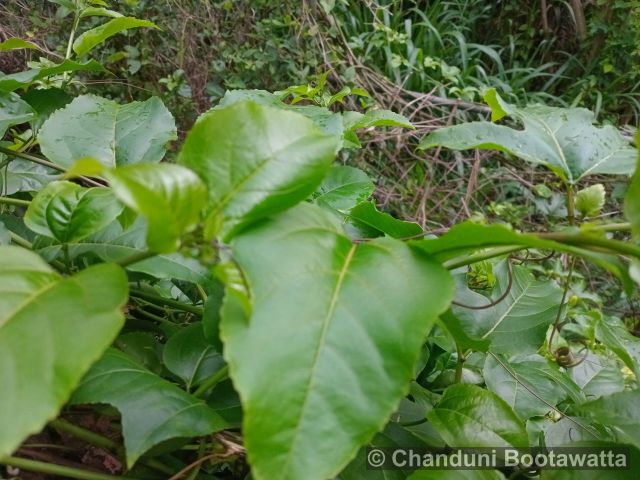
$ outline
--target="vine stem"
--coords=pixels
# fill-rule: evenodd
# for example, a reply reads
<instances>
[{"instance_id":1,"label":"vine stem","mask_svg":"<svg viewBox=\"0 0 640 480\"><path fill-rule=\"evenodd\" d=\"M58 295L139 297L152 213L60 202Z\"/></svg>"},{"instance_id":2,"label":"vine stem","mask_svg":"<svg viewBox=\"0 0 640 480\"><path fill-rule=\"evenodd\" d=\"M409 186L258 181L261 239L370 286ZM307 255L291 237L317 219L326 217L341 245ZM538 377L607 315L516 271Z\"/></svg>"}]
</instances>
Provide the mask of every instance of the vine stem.
<instances>
[{"instance_id":1,"label":"vine stem","mask_svg":"<svg viewBox=\"0 0 640 480\"><path fill-rule=\"evenodd\" d=\"M552 345L555 334L559 329L560 321L562 314L563 308L566 302L568 293L573 275L575 263L575 257L572 257L570 261L568 274L565 282L563 294L556 318L549 338L548 347L550 353L554 354Z\"/></svg>"},{"instance_id":2,"label":"vine stem","mask_svg":"<svg viewBox=\"0 0 640 480\"><path fill-rule=\"evenodd\" d=\"M574 190L572 185L567 183L566 185L567 193L566 192L567 200L567 218L570 225L575 225L575 203Z\"/></svg>"},{"instance_id":3,"label":"vine stem","mask_svg":"<svg viewBox=\"0 0 640 480\"><path fill-rule=\"evenodd\" d=\"M76 32L79 26L80 19L80 15L77 10L74 13L74 19L72 28L70 34L65 55L65 61L71 58L73 46L74 41ZM64 72L63 77L63 82L65 86L67 85L71 77L70 78L69 72Z\"/></svg>"},{"instance_id":4,"label":"vine stem","mask_svg":"<svg viewBox=\"0 0 640 480\"><path fill-rule=\"evenodd\" d=\"M119 457L122 453L121 447L115 442L108 438L84 428L76 425L61 418L50 421L49 426L65 432L68 434L85 441L90 444L116 452ZM141 458L139 462L148 467L167 474L172 474L173 470L162 463L154 459L149 459Z\"/></svg>"},{"instance_id":5,"label":"vine stem","mask_svg":"<svg viewBox=\"0 0 640 480\"><path fill-rule=\"evenodd\" d=\"M444 262L445 268L451 270L474 263L510 253L528 248L528 247L519 245L521 246L507 246L491 248L484 251L468 255L460 259L456 258Z\"/></svg>"},{"instance_id":6,"label":"vine stem","mask_svg":"<svg viewBox=\"0 0 640 480\"><path fill-rule=\"evenodd\" d=\"M455 372L454 383L461 383L462 379L463 367L465 361L464 354L457 343L456 344L457 356L457 360Z\"/></svg>"},{"instance_id":7,"label":"vine stem","mask_svg":"<svg viewBox=\"0 0 640 480\"><path fill-rule=\"evenodd\" d=\"M113 441L108 438L73 424L61 418L49 422L49 425L65 432L77 438L84 440L89 443L97 446L109 449L117 449L118 445Z\"/></svg>"},{"instance_id":8,"label":"vine stem","mask_svg":"<svg viewBox=\"0 0 640 480\"><path fill-rule=\"evenodd\" d=\"M614 232L631 230L631 223L627 222L623 222L619 223L613 223L600 225L596 225L585 227L589 231Z\"/></svg>"},{"instance_id":9,"label":"vine stem","mask_svg":"<svg viewBox=\"0 0 640 480\"><path fill-rule=\"evenodd\" d=\"M55 170L59 172L64 173L66 170L62 167L43 158L38 157L27 153L16 151L0 146L0 153L10 156L16 157L33 162L38 164ZM86 183L93 186L100 187L104 187L104 185L88 177L81 176L77 178L79 178Z\"/></svg>"},{"instance_id":10,"label":"vine stem","mask_svg":"<svg viewBox=\"0 0 640 480\"><path fill-rule=\"evenodd\" d=\"M137 480L131 477L119 476L115 476L89 471L79 469L71 467L53 464L17 457L4 457L0 459L0 464L35 472L48 474L62 477L83 480L113 480L117 479L124 480Z\"/></svg>"},{"instance_id":11,"label":"vine stem","mask_svg":"<svg viewBox=\"0 0 640 480\"><path fill-rule=\"evenodd\" d=\"M33 250L33 244L26 239L11 231L10 233L11 242L21 247L31 250ZM65 269L65 265L61 262L57 260L53 260L49 262L49 263L56 268L61 271Z\"/></svg>"},{"instance_id":12,"label":"vine stem","mask_svg":"<svg viewBox=\"0 0 640 480\"><path fill-rule=\"evenodd\" d=\"M24 200L7 197L0 197L0 204L12 205L17 206L29 206L31 202L27 200Z\"/></svg>"},{"instance_id":13,"label":"vine stem","mask_svg":"<svg viewBox=\"0 0 640 480\"><path fill-rule=\"evenodd\" d=\"M581 234L547 233L541 233L537 235L541 238L552 240L569 245L581 247L597 247L606 249L618 254L624 254L638 258L640 258L640 247L620 241L593 236Z\"/></svg>"},{"instance_id":14,"label":"vine stem","mask_svg":"<svg viewBox=\"0 0 640 480\"><path fill-rule=\"evenodd\" d=\"M229 373L229 369L228 365L226 365L220 369L208 378L194 391L193 395L197 397L201 397L208 391L217 385L221 381L227 378Z\"/></svg>"},{"instance_id":15,"label":"vine stem","mask_svg":"<svg viewBox=\"0 0 640 480\"><path fill-rule=\"evenodd\" d=\"M202 316L203 314L203 308L194 305L190 305L171 299L166 298L135 288L130 288L130 295L139 298L161 305L170 307L197 315Z\"/></svg>"},{"instance_id":16,"label":"vine stem","mask_svg":"<svg viewBox=\"0 0 640 480\"><path fill-rule=\"evenodd\" d=\"M153 251L149 250L143 250L145 251L138 252L115 262L122 267L126 267L157 255L157 253Z\"/></svg>"}]
</instances>

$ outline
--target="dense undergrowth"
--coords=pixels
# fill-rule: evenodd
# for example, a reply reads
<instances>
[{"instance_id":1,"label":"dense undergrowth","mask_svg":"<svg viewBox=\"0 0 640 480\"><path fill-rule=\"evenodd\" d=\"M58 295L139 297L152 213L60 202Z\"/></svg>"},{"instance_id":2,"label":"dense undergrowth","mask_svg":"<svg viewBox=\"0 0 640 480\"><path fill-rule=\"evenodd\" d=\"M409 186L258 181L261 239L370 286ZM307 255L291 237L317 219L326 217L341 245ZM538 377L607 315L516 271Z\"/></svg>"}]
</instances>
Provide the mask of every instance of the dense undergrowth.
<instances>
[{"instance_id":1,"label":"dense undergrowth","mask_svg":"<svg viewBox=\"0 0 640 480\"><path fill-rule=\"evenodd\" d=\"M0 5L0 188L0 462L3 478L255 479L600 479L635 478L640 467L639 377L640 185L633 135L637 112L637 3L632 1L559 2L402 1L241 2L56 0L37 2L41 8L16 0ZM407 447L452 453L457 447L553 448L569 446L621 451L629 468L618 470L556 470L522 463L481 471L375 469L371 449Z\"/></svg>"}]
</instances>

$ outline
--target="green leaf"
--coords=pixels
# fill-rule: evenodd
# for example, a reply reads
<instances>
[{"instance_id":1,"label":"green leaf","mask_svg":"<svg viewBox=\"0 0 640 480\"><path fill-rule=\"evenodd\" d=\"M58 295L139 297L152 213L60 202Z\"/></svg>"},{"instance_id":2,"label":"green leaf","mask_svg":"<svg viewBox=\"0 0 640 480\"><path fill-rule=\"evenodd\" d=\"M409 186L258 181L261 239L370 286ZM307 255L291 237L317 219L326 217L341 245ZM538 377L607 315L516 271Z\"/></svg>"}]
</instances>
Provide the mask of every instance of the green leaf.
<instances>
[{"instance_id":1,"label":"green leaf","mask_svg":"<svg viewBox=\"0 0 640 480\"><path fill-rule=\"evenodd\" d=\"M0 248L0 361L0 380L4 391L0 398L0 456L10 455L26 437L41 430L45 423L54 418L86 371L115 338L124 321L121 309L127 298L127 280L123 270L114 265L102 265L89 268L71 277L63 278L55 272L36 254L18 247L4 246Z\"/></svg>"},{"instance_id":2,"label":"green leaf","mask_svg":"<svg viewBox=\"0 0 640 480\"><path fill-rule=\"evenodd\" d=\"M570 395L574 399L585 401L584 396L577 385L559 371L556 365L537 354L509 361L505 359L489 354L486 359L483 371L483 375L488 389L494 392L509 404L520 418L526 420L534 416L543 416L553 411L556 406Z\"/></svg>"},{"instance_id":3,"label":"green leaf","mask_svg":"<svg viewBox=\"0 0 640 480\"><path fill-rule=\"evenodd\" d=\"M147 244L153 251L161 253L170 253L178 248L181 236L195 228L200 219L200 214L205 205L207 193L204 185L196 175L187 168L173 164L163 163L156 165L145 164L133 165L106 171L104 175L109 181L114 193L125 205L144 216L148 221Z\"/></svg>"},{"instance_id":4,"label":"green leaf","mask_svg":"<svg viewBox=\"0 0 640 480\"><path fill-rule=\"evenodd\" d=\"M17 95L13 93L0 93L0 140L2 138L9 127L30 121L34 117L34 112L30 105L24 101Z\"/></svg>"},{"instance_id":5,"label":"green leaf","mask_svg":"<svg viewBox=\"0 0 640 480\"><path fill-rule=\"evenodd\" d=\"M252 312L250 319L236 296L227 296L223 305L221 332L232 378L243 402L245 443L256 478L322 479L334 477L367 441L383 426L407 390L426 335L436 318L448 305L452 292L451 278L443 268L394 239L386 238L353 245L342 231L338 219L315 205L303 204L270 220L257 224L235 238L232 244L233 257L242 269L251 296Z\"/></svg>"},{"instance_id":6,"label":"green leaf","mask_svg":"<svg viewBox=\"0 0 640 480\"><path fill-rule=\"evenodd\" d=\"M143 252L147 249L146 241L147 229L147 222L140 216L130 228L124 230L118 222L114 222L99 232L68 246L70 258L75 258L81 255L91 254L106 262L116 262ZM127 270L148 274L158 279L173 279L196 283L203 283L210 275L208 269L199 263L196 259L188 258L178 253L157 255L127 266ZM49 245L38 249L38 253L47 259L52 260L60 254L61 245Z\"/></svg>"},{"instance_id":7,"label":"green leaf","mask_svg":"<svg viewBox=\"0 0 640 480\"><path fill-rule=\"evenodd\" d=\"M640 411L637 407L640 401L640 390L634 390L615 393L611 395L602 397L581 406L578 412L590 416L593 420L608 426L613 427L622 432L625 438L619 440L626 440L632 442L635 446L640 448Z\"/></svg>"},{"instance_id":8,"label":"green leaf","mask_svg":"<svg viewBox=\"0 0 640 480\"><path fill-rule=\"evenodd\" d=\"M329 15L334 8L335 6L336 0L320 0L320 4L324 10L325 14Z\"/></svg>"},{"instance_id":9,"label":"green leaf","mask_svg":"<svg viewBox=\"0 0 640 480\"><path fill-rule=\"evenodd\" d=\"M528 447L528 439L524 425L507 403L495 394L478 386L465 384L454 384L446 389L442 398L435 408L427 413L427 417L450 447L483 447L487 448L506 447Z\"/></svg>"},{"instance_id":10,"label":"green leaf","mask_svg":"<svg viewBox=\"0 0 640 480\"><path fill-rule=\"evenodd\" d=\"M407 238L422 234L422 228L416 223L399 220L384 212L380 212L372 201L368 202L363 202L351 209L348 216L351 222L364 236L373 237L383 235L387 235L394 238Z\"/></svg>"},{"instance_id":11,"label":"green leaf","mask_svg":"<svg viewBox=\"0 0 640 480\"><path fill-rule=\"evenodd\" d=\"M519 130L487 122L473 122L437 130L424 138L419 147L423 149L440 146L456 150L474 149L495 150L506 152L532 163L545 165L569 183L574 184L587 175L598 174L621 174L630 175L633 171L637 156L636 151L615 127L608 125L600 128L593 126L594 114L586 109L578 108L561 108L541 106L531 106L524 108L517 108L505 102L495 93L495 101L490 104L495 109L498 101L500 106L500 110L494 110L494 119L508 114L522 123L525 129Z\"/></svg>"},{"instance_id":12,"label":"green leaf","mask_svg":"<svg viewBox=\"0 0 640 480\"><path fill-rule=\"evenodd\" d=\"M47 67L32 69L8 75L4 75L0 74L0 91L5 92L11 92L20 88L24 88L28 87L35 82L51 76L59 75L66 72L86 71L97 72L106 72L107 70L98 62L93 60L83 63L70 60L66 60L59 64Z\"/></svg>"},{"instance_id":13,"label":"green leaf","mask_svg":"<svg viewBox=\"0 0 640 480\"><path fill-rule=\"evenodd\" d=\"M488 338L483 339L470 335L457 317L453 313L450 309L442 315L441 314L439 324L452 336L457 346L462 349L466 350L471 349L475 351L484 352L488 351L491 342Z\"/></svg>"},{"instance_id":14,"label":"green leaf","mask_svg":"<svg viewBox=\"0 0 640 480\"><path fill-rule=\"evenodd\" d=\"M188 438L210 434L226 427L225 421L202 401L190 395L175 385L148 371L120 351L110 349L91 369L73 395L71 402L76 404L107 403L118 409L121 415L127 466L132 467L139 457L156 444L170 439L184 437Z\"/></svg>"},{"instance_id":15,"label":"green leaf","mask_svg":"<svg viewBox=\"0 0 640 480\"><path fill-rule=\"evenodd\" d=\"M95 158L107 167L112 167L143 162L159 162L164 156L167 142L176 139L176 128L173 118L160 99L154 96L143 102L134 102L122 105L110 100L92 95L84 95L76 98L63 109L52 114L42 127L38 137L43 154L51 161L67 168L77 160L87 157Z\"/></svg>"},{"instance_id":16,"label":"green leaf","mask_svg":"<svg viewBox=\"0 0 640 480\"><path fill-rule=\"evenodd\" d=\"M37 191L43 188L49 183L59 178L58 172L35 163L29 161L18 159L13 159L6 167L0 170L0 176L1 188L4 195L11 195L17 192L24 192ZM2 159L3 155L0 155L0 159Z\"/></svg>"},{"instance_id":17,"label":"green leaf","mask_svg":"<svg viewBox=\"0 0 640 480\"><path fill-rule=\"evenodd\" d=\"M640 339L629 333L625 325L620 319L613 317L603 316L596 325L595 332L596 338L618 356L630 370L634 372L635 376L640 379Z\"/></svg>"},{"instance_id":18,"label":"green leaf","mask_svg":"<svg viewBox=\"0 0 640 480\"><path fill-rule=\"evenodd\" d=\"M0 222L0 246L9 245L11 244L11 232L1 220Z\"/></svg>"},{"instance_id":19,"label":"green leaf","mask_svg":"<svg viewBox=\"0 0 640 480\"><path fill-rule=\"evenodd\" d=\"M82 57L94 48L102 43L107 39L123 31L134 28L145 27L159 29L153 22L130 17L123 17L113 18L113 19L104 24L85 32L77 38L73 44L73 49L77 56Z\"/></svg>"},{"instance_id":20,"label":"green leaf","mask_svg":"<svg viewBox=\"0 0 640 480\"><path fill-rule=\"evenodd\" d=\"M492 306L482 309L469 309L456 305L451 306L453 313L458 319L462 328L470 337L482 340L491 340L490 350L497 353L510 354L526 354L536 352L544 341L548 326L555 321L562 301L562 289L554 282L550 280L544 281L536 280L532 273L524 266L512 266L512 284L506 297ZM474 307L486 306L502 297L509 285L509 275L506 262L494 269L496 283L488 298L470 289L464 284L458 286L456 293L456 302Z\"/></svg>"},{"instance_id":21,"label":"green leaf","mask_svg":"<svg viewBox=\"0 0 640 480\"><path fill-rule=\"evenodd\" d=\"M585 360L569 369L568 372L572 379L583 391L585 397L589 400L593 400L602 396L613 394L624 390L624 378L617 363L608 357L590 351Z\"/></svg>"},{"instance_id":22,"label":"green leaf","mask_svg":"<svg viewBox=\"0 0 640 480\"><path fill-rule=\"evenodd\" d=\"M634 236L636 239L640 238L640 155L635 172L632 178L626 194L624 205L624 213L629 222L631 222ZM640 145L640 131L636 136L636 145Z\"/></svg>"},{"instance_id":23,"label":"green leaf","mask_svg":"<svg viewBox=\"0 0 640 480\"><path fill-rule=\"evenodd\" d=\"M73 97L60 88L49 88L47 89L33 89L22 95L22 99L30 105L37 114L37 117L31 121L32 127L36 133L52 113L59 109L63 108L74 99Z\"/></svg>"},{"instance_id":24,"label":"green leaf","mask_svg":"<svg viewBox=\"0 0 640 480\"><path fill-rule=\"evenodd\" d=\"M187 137L180 154L180 162L198 173L208 186L211 217L223 216L227 223L227 233L230 237L242 226L261 218L287 209L311 195L319 185L328 171L337 151L339 138L321 133L313 122L298 114L263 106L252 102L240 102L224 108L211 110L198 121Z\"/></svg>"},{"instance_id":25,"label":"green leaf","mask_svg":"<svg viewBox=\"0 0 640 480\"><path fill-rule=\"evenodd\" d=\"M29 41L24 40L16 37L12 37L0 43L0 52L9 51L19 49L40 49L37 45Z\"/></svg>"},{"instance_id":26,"label":"green leaf","mask_svg":"<svg viewBox=\"0 0 640 480\"><path fill-rule=\"evenodd\" d=\"M102 7L87 7L82 10L79 17L84 18L94 16L100 16L104 17L119 18L124 16L116 11L112 10Z\"/></svg>"},{"instance_id":27,"label":"green leaf","mask_svg":"<svg viewBox=\"0 0 640 480\"><path fill-rule=\"evenodd\" d=\"M582 217L591 217L599 215L605 204L606 194L603 184L595 184L578 191L575 201L575 207Z\"/></svg>"},{"instance_id":28,"label":"green leaf","mask_svg":"<svg viewBox=\"0 0 640 480\"><path fill-rule=\"evenodd\" d=\"M168 340L163 351L163 361L168 370L179 377L185 384L188 391L219 370L225 364L221 354L205 339L202 323L196 322L182 329Z\"/></svg>"},{"instance_id":29,"label":"green leaf","mask_svg":"<svg viewBox=\"0 0 640 480\"><path fill-rule=\"evenodd\" d=\"M515 110L514 106L509 104L503 100L497 92L495 88L489 88L484 94L483 98L487 104L491 109L491 121L496 122L502 119L503 117L514 114Z\"/></svg>"},{"instance_id":30,"label":"green leaf","mask_svg":"<svg viewBox=\"0 0 640 480\"><path fill-rule=\"evenodd\" d=\"M530 419L527 423L527 427L531 446L559 447L576 442L593 441L607 439L614 439L610 432L604 426L588 418L572 416L567 415L557 420L553 417L539 417Z\"/></svg>"},{"instance_id":31,"label":"green leaf","mask_svg":"<svg viewBox=\"0 0 640 480\"><path fill-rule=\"evenodd\" d=\"M162 347L157 338L157 334L149 332L131 332L119 335L114 344L114 346L145 368L157 374L162 374L164 370L161 359L162 351Z\"/></svg>"},{"instance_id":32,"label":"green leaf","mask_svg":"<svg viewBox=\"0 0 640 480\"><path fill-rule=\"evenodd\" d=\"M25 223L32 231L55 239L62 243L73 243L86 237L105 227L114 220L121 213L123 206L118 202L109 188L85 188L67 181L57 181L49 184L36 195L26 212L24 219Z\"/></svg>"},{"instance_id":33,"label":"green leaf","mask_svg":"<svg viewBox=\"0 0 640 480\"><path fill-rule=\"evenodd\" d=\"M381 126L400 127L410 129L415 128L408 119L401 115L388 110L372 109L363 114L357 112L351 111L344 113L344 126L346 131L353 131L373 127Z\"/></svg>"},{"instance_id":34,"label":"green leaf","mask_svg":"<svg viewBox=\"0 0 640 480\"><path fill-rule=\"evenodd\" d=\"M361 202L365 201L373 192L375 187L371 179L361 170L347 166L333 166L316 192L314 200L319 204L326 205L341 212L347 212L352 208Z\"/></svg>"}]
</instances>

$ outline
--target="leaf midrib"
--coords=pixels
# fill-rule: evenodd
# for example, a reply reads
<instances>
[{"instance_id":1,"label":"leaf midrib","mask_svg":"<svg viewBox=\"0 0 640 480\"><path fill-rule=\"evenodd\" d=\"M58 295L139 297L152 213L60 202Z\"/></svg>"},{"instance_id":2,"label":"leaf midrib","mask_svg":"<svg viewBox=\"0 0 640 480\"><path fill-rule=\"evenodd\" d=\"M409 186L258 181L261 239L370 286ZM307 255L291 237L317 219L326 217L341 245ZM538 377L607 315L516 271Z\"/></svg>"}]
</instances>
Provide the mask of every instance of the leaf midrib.
<instances>
[{"instance_id":1,"label":"leaf midrib","mask_svg":"<svg viewBox=\"0 0 640 480\"><path fill-rule=\"evenodd\" d=\"M23 302L19 304L12 310L7 314L4 321L0 318L0 332L4 328L13 320L14 320L20 311L27 307L37 298L42 295L49 290L60 284L61 280L60 277L54 281L37 290L32 294L25 298Z\"/></svg>"},{"instance_id":2,"label":"leaf midrib","mask_svg":"<svg viewBox=\"0 0 640 480\"><path fill-rule=\"evenodd\" d=\"M339 272L330 302L328 310L323 322L323 326L320 337L314 355L309 379L293 434L290 444L295 446L297 438L300 433L300 427L306 411L310 394L313 388L313 383L316 377L315 373L319 364L320 354L325 343L326 337L331 321L333 317L343 282L356 250L357 246L352 244L346 256L342 267ZM289 448L284 466L282 470L287 473L293 456L294 448Z\"/></svg>"},{"instance_id":3,"label":"leaf midrib","mask_svg":"<svg viewBox=\"0 0 640 480\"><path fill-rule=\"evenodd\" d=\"M494 332L497 328L507 317L519 302L525 295L533 283L529 283L522 291L518 296L514 298L511 304L504 313L493 326L490 330L485 333L481 338L485 339Z\"/></svg>"}]
</instances>

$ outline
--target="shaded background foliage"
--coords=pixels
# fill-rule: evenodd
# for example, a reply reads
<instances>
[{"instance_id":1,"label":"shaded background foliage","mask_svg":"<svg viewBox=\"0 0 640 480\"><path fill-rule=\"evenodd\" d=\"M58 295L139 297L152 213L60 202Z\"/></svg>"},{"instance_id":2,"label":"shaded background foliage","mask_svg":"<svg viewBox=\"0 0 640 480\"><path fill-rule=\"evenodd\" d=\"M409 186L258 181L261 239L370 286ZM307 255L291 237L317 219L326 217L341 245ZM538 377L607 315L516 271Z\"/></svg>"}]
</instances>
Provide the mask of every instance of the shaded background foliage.
<instances>
[{"instance_id":1,"label":"shaded background foliage","mask_svg":"<svg viewBox=\"0 0 640 480\"><path fill-rule=\"evenodd\" d=\"M464 120L486 118L487 109L477 103L484 88L495 85L506 99L519 105L537 101L560 106L576 105L594 109L599 119L620 125L635 124L640 110L640 70L638 42L640 35L640 2L636 0L593 0L581 2L585 23L581 25L574 2L563 0L523 1L519 0L403 0L288 0L280 1L120 0L117 6L123 13L150 19L162 27L162 31L146 30L116 37L97 53L116 77L85 82L95 93L128 101L159 95L176 117L181 139L198 115L209 108L230 88L281 90L290 85L307 83L324 71L330 70L329 83L335 91L345 84L364 87L381 106L404 114L416 124L416 132L394 132L369 138L360 152L345 154L343 161L365 168L377 180L376 199L387 210L427 228L440 228L474 215L522 223L533 229L542 218L561 219L566 213L554 192L554 180L542 169L515 170L507 160L486 153L469 155L432 152L417 157L414 152L415 140L435 128ZM12 0L1 5L0 37L27 36L54 53L63 54L70 18L56 18L56 6L44 1ZM27 50L1 56L3 72L18 71L39 54ZM612 193L606 214L618 211L623 188L616 179L597 179ZM540 196L540 183L551 187Z\"/></svg>"},{"instance_id":2,"label":"shaded background foliage","mask_svg":"<svg viewBox=\"0 0 640 480\"><path fill-rule=\"evenodd\" d=\"M508 101L520 104L539 102L561 106L582 106L595 110L599 120L619 125L636 124L640 109L640 0L592 0L581 2L585 23L581 26L574 2L567 0L524 1L518 0L286 0L275 2L268 0L118 0L117 7L124 14L147 18L161 26L163 31L143 30L115 37L96 54L116 76L85 81L76 88L125 101L160 96L176 118L181 139L199 115L218 101L227 89L256 88L273 91L312 81L321 73L330 69L329 84L334 91L346 84L364 87L380 106L402 113L416 125L416 131L392 131L365 139L363 149L343 154L342 161L365 169L376 181L375 199L380 206L396 216L413 221L436 232L466 218L483 218L514 223L533 230L566 218L559 183L543 169L528 167L493 153L444 152L437 149L415 155L416 139L436 128L461 121L488 118L488 109L479 104L484 87L495 86ZM0 40L14 35L30 38L46 49L63 56L70 19L55 17L57 7L46 1L11 0L1 4ZM603 216L619 213L625 184L614 177L594 177L593 183L604 183L609 197ZM7 73L20 70L39 54L28 50L2 54L0 68ZM356 108L355 101L348 98L346 108Z\"/></svg>"}]
</instances>

